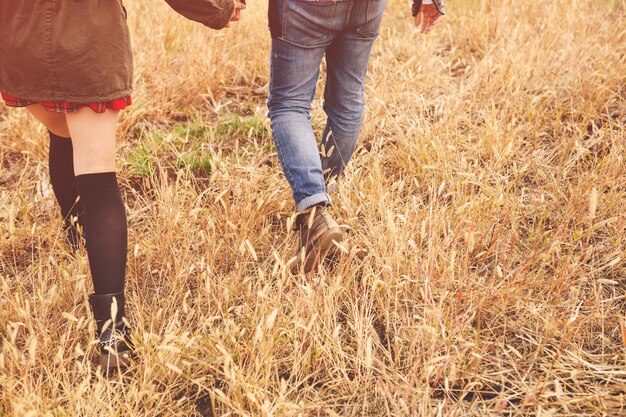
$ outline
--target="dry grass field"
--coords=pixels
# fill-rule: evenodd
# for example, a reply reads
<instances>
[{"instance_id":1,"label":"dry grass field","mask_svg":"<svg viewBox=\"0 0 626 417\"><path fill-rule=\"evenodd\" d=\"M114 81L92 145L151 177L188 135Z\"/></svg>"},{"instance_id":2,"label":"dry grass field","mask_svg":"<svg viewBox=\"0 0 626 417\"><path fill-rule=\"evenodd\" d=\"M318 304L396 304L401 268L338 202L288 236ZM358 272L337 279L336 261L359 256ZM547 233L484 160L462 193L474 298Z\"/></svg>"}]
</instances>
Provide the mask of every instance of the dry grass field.
<instances>
[{"instance_id":1,"label":"dry grass field","mask_svg":"<svg viewBox=\"0 0 626 417\"><path fill-rule=\"evenodd\" d=\"M107 378L99 371L87 298L92 289L85 252L72 256L63 240L60 220L47 177L46 132L23 111L0 107L0 415L7 416L436 416L624 416L626 412L626 0L448 0L448 14L427 39L413 29L406 2L391 0L368 74L366 121L353 163L334 195L333 212L348 233L338 256L314 276L291 276L284 267L295 251L296 237L291 230L294 208L274 150L266 108L269 42L265 1L253 0L239 25L218 33L183 19L158 0L126 0L135 51L136 89L133 106L124 112L119 131L119 175L129 217L128 313L136 331L139 361L130 371ZM319 98L312 113L316 129L324 127Z\"/></svg>"}]
</instances>

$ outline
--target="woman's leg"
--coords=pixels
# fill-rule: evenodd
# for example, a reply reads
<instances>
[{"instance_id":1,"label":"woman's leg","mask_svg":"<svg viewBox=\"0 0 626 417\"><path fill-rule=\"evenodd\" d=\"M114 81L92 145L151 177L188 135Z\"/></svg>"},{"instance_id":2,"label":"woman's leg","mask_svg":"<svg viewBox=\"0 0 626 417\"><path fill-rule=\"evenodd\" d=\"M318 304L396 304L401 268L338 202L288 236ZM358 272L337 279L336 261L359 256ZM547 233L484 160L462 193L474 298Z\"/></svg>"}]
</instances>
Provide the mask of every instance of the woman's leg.
<instances>
[{"instance_id":1,"label":"woman's leg","mask_svg":"<svg viewBox=\"0 0 626 417\"><path fill-rule=\"evenodd\" d=\"M46 111L39 103L27 107L31 114L43 124L48 130L50 138L49 155L49 171L50 181L64 221L68 241L74 250L78 250L80 239L80 234L76 226L76 221L84 228L84 223L82 217L82 206L78 198L78 192L76 187L73 163L73 150L66 119L65 114Z\"/></svg>"},{"instance_id":2,"label":"woman's leg","mask_svg":"<svg viewBox=\"0 0 626 417\"><path fill-rule=\"evenodd\" d=\"M125 210L118 187L115 171L115 129L119 112L109 110L99 114L88 108L84 108L66 115L67 122L72 138L76 184L85 215L86 244L94 286L95 294L105 294L122 293L124 289L127 248L127 230Z\"/></svg>"},{"instance_id":3,"label":"woman's leg","mask_svg":"<svg viewBox=\"0 0 626 417\"><path fill-rule=\"evenodd\" d=\"M66 120L66 114L47 111L41 104L36 104L27 107L27 110L51 132L56 135L65 138L69 138L70 134Z\"/></svg>"},{"instance_id":4,"label":"woman's leg","mask_svg":"<svg viewBox=\"0 0 626 417\"><path fill-rule=\"evenodd\" d=\"M66 115L67 122L72 139L74 151L74 165L77 187L85 214L85 223L86 245L94 286L94 294L90 295L89 299L96 322L101 351L100 365L107 370L129 365L131 345L129 336L130 332L124 321L125 309L124 290L127 253L127 226L125 210L118 187L115 170L115 130L119 111L108 110L99 114L88 108L84 108Z\"/></svg>"},{"instance_id":5,"label":"woman's leg","mask_svg":"<svg viewBox=\"0 0 626 417\"><path fill-rule=\"evenodd\" d=\"M74 195L79 195L84 214L83 218L87 249L94 286L94 293L88 297L96 320L101 349L101 366L107 370L127 365L131 346L129 332L124 322L125 310L124 290L127 246L127 230L125 210L118 188L115 171L115 130L119 111L108 111L98 114L87 108L68 114L48 112L40 105L32 105L27 108L49 130L51 138L50 159L51 180L57 199L62 208L77 201L68 188L72 188Z\"/></svg>"}]
</instances>

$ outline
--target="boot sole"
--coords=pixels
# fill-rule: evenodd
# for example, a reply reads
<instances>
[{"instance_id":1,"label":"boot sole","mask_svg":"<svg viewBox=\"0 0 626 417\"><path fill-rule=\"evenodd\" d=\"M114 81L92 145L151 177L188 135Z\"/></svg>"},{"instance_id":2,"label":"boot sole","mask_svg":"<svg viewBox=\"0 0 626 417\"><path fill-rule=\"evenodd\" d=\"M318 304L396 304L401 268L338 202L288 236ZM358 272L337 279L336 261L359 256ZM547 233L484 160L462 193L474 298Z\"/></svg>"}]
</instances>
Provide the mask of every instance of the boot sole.
<instances>
[{"instance_id":1,"label":"boot sole","mask_svg":"<svg viewBox=\"0 0 626 417\"><path fill-rule=\"evenodd\" d=\"M112 370L125 368L129 367L132 361L132 357L130 352L120 352L116 354L114 353L101 353L100 360L100 364L102 368L108 371Z\"/></svg>"},{"instance_id":2,"label":"boot sole","mask_svg":"<svg viewBox=\"0 0 626 417\"><path fill-rule=\"evenodd\" d=\"M340 243L343 239L343 234L339 228L332 228L321 236L314 246L315 248L309 254L305 261L304 270L305 273L309 273L314 270L321 261L325 258L329 251L334 246L333 242Z\"/></svg>"}]
</instances>

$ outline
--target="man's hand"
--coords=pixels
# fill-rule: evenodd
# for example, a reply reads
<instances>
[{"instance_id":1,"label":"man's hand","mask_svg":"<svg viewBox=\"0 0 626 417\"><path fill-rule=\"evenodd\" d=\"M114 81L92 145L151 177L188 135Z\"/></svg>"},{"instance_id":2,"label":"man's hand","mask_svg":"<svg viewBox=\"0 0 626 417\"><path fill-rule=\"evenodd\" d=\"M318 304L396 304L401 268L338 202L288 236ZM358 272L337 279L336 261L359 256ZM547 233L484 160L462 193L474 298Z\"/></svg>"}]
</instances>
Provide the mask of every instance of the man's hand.
<instances>
[{"instance_id":1,"label":"man's hand","mask_svg":"<svg viewBox=\"0 0 626 417\"><path fill-rule=\"evenodd\" d=\"M428 34L431 30L436 24L441 15L437 8L434 4L422 4L418 14L415 17L415 25L419 28L421 24L421 33Z\"/></svg>"},{"instance_id":2,"label":"man's hand","mask_svg":"<svg viewBox=\"0 0 626 417\"><path fill-rule=\"evenodd\" d=\"M245 0L241 2L237 0L233 0L235 6L229 23L224 27L228 28L232 27L231 26L230 22L235 22L240 20L241 16L241 11L245 9L246 7Z\"/></svg>"}]
</instances>

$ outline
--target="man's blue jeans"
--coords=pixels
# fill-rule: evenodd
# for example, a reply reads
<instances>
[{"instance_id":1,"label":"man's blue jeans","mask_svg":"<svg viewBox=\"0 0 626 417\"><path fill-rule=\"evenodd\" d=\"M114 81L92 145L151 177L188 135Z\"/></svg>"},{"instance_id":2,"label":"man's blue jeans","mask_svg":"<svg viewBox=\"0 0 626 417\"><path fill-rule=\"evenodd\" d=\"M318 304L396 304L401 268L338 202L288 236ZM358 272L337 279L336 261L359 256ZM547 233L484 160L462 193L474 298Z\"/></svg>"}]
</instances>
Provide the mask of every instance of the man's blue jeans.
<instances>
[{"instance_id":1,"label":"man's blue jeans","mask_svg":"<svg viewBox=\"0 0 626 417\"><path fill-rule=\"evenodd\" d=\"M268 105L275 145L286 177L291 187L298 210L303 211L317 204L333 202L326 191L326 180L338 176L352 157L362 122L364 103L364 87L369 57L374 42L378 35L386 0L353 0L334 2L314 2L298 0L270 0L269 18L272 35L270 89ZM323 108L328 118L319 149L310 121L311 104L314 98L322 60L326 55L327 76Z\"/></svg>"}]
</instances>

